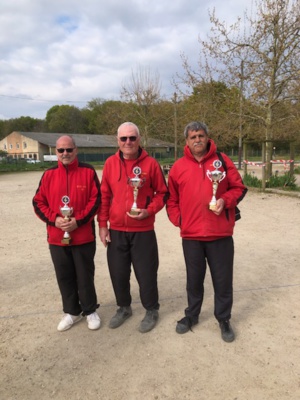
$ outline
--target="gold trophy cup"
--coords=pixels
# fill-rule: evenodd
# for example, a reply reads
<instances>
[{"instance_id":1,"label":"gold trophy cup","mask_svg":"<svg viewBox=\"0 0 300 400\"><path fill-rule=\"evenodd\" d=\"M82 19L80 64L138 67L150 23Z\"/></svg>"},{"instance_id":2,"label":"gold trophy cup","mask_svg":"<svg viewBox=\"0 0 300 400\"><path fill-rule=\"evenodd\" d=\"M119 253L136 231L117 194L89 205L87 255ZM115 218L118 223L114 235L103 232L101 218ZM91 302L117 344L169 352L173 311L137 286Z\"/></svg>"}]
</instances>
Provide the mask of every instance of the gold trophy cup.
<instances>
[{"instance_id":1,"label":"gold trophy cup","mask_svg":"<svg viewBox=\"0 0 300 400\"><path fill-rule=\"evenodd\" d=\"M133 189L133 193L134 201L132 205L131 209L129 213L131 215L137 215L140 213L136 210L138 209L137 204L137 200L139 188L140 188L143 186L144 182L144 180L138 176L141 174L141 169L140 167L136 167L133 170L134 175L135 173L135 177L131 178L128 179L128 183Z\"/></svg>"},{"instance_id":2,"label":"gold trophy cup","mask_svg":"<svg viewBox=\"0 0 300 400\"><path fill-rule=\"evenodd\" d=\"M62 215L66 221L69 220L69 219L73 212L73 208L68 206L68 205L70 202L70 200L68 196L63 196L62 198L62 202L65 204L61 207L60 206L60 211ZM70 234L68 232L64 232L63 238L61 241L61 243L66 244L70 244L71 240Z\"/></svg>"},{"instance_id":3,"label":"gold trophy cup","mask_svg":"<svg viewBox=\"0 0 300 400\"><path fill-rule=\"evenodd\" d=\"M226 174L225 170L224 172L217 170L222 166L222 162L220 160L216 160L212 163L216 170L210 171L208 169L207 174L208 178L211 180L212 184L213 195L211 200L209 204L209 209L211 210L215 210L217 202L216 195L219 183L225 178Z\"/></svg>"}]
</instances>

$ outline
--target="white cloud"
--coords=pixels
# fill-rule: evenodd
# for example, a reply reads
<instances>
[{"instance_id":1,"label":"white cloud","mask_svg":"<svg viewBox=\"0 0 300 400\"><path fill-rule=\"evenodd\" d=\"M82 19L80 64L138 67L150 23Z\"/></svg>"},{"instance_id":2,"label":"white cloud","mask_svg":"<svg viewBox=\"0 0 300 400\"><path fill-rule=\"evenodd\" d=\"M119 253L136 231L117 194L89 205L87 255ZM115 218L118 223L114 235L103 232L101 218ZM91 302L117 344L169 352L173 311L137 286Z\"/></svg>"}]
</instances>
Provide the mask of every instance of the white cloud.
<instances>
[{"instance_id":1,"label":"white cloud","mask_svg":"<svg viewBox=\"0 0 300 400\"><path fill-rule=\"evenodd\" d=\"M138 64L159 73L162 84L162 94L170 98L174 90L171 84L172 77L183 70L180 55L183 51L192 63L197 63L199 50L198 35L205 35L210 26L208 11L215 7L219 17L229 23L235 21L238 16L242 16L248 4L247 0L234 0L225 2L221 0L212 0L204 2L199 0L162 0L158 1L138 0L128 0L124 2L117 0L51 0L5 0L0 6L0 118L12 118L27 115L37 118L44 118L48 109L55 104L65 104L74 100L76 106L83 107L91 98L119 99L122 82L128 80Z\"/></svg>"}]
</instances>

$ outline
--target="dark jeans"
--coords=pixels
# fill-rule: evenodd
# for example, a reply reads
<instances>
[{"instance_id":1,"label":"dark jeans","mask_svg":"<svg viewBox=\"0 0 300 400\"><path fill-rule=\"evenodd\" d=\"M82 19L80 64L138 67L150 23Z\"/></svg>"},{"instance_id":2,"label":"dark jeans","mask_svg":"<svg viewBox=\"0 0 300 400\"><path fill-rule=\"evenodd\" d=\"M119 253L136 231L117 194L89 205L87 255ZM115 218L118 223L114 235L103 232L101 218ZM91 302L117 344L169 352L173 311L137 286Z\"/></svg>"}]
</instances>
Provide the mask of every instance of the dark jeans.
<instances>
[{"instance_id":1,"label":"dark jeans","mask_svg":"<svg viewBox=\"0 0 300 400\"><path fill-rule=\"evenodd\" d=\"M94 312L99 306L97 303L97 298L94 283L94 276L95 270L94 259L96 248L96 243L92 242L86 244L75 246L63 246L49 245L50 252L55 269L56 276L62 299L63 307L63 312L78 316L82 311L84 315L88 315Z\"/></svg>"},{"instance_id":2,"label":"dark jeans","mask_svg":"<svg viewBox=\"0 0 300 400\"><path fill-rule=\"evenodd\" d=\"M155 309L159 309L158 297L157 274L159 262L158 255L158 250L156 236L154 230L143 232L129 232L110 230L111 242L108 243L107 256L110 275L118 307L127 306L131 305L130 283L131 263L140 289L140 297L143 307L148 310Z\"/></svg>"},{"instance_id":3,"label":"dark jeans","mask_svg":"<svg viewBox=\"0 0 300 400\"><path fill-rule=\"evenodd\" d=\"M203 241L182 239L182 243L186 266L187 278L187 290L188 306L185 311L186 315L197 321L200 313L204 295L204 282L207 262L211 273L214 290L214 315L218 321L230 320L233 301L233 269L234 247L232 236L221 239L207 242Z\"/></svg>"}]
</instances>

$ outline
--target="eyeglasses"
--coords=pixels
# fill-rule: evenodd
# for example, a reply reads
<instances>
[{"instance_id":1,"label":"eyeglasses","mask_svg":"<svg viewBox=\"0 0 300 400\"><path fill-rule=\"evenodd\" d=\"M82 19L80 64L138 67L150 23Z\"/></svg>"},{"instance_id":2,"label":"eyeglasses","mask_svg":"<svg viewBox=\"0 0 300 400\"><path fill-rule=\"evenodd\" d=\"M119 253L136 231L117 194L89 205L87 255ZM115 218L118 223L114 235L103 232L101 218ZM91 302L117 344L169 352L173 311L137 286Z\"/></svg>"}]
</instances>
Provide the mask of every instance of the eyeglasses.
<instances>
[{"instance_id":1,"label":"eyeglasses","mask_svg":"<svg viewBox=\"0 0 300 400\"><path fill-rule=\"evenodd\" d=\"M122 137L118 137L118 139L122 142L126 142L128 138L130 141L131 142L133 142L137 140L137 137L135 136L131 136L127 137L126 136Z\"/></svg>"},{"instance_id":2,"label":"eyeglasses","mask_svg":"<svg viewBox=\"0 0 300 400\"><path fill-rule=\"evenodd\" d=\"M60 154L64 153L65 150L67 153L72 153L74 149L75 148L65 148L67 149L61 148L57 148L59 149L56 149L58 153L62 153Z\"/></svg>"}]
</instances>

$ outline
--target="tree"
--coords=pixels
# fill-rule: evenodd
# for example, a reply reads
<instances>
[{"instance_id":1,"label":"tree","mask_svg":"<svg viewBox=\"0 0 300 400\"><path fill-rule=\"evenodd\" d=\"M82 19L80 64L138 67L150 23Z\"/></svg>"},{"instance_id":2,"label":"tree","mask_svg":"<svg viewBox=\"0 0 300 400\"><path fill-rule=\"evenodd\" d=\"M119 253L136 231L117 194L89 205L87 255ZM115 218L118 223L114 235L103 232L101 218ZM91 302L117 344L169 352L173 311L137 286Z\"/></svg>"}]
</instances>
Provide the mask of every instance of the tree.
<instances>
[{"instance_id":1,"label":"tree","mask_svg":"<svg viewBox=\"0 0 300 400\"><path fill-rule=\"evenodd\" d=\"M120 101L115 101L111 100L107 101L97 98L88 102L87 107L82 110L88 121L88 128L91 133L97 134L116 135L117 129L119 125L125 121L133 119L135 114L135 110L136 106L130 103L127 104Z\"/></svg>"},{"instance_id":2,"label":"tree","mask_svg":"<svg viewBox=\"0 0 300 400\"><path fill-rule=\"evenodd\" d=\"M285 125L294 116L290 113L291 107L286 108L286 113L277 114L277 109L284 110L283 103L290 103L294 101L299 101L299 92L294 89L299 85L300 63L300 0L264 0L256 2L256 15L253 17L245 12L245 26L241 27L242 22L241 18L234 24L228 28L225 22L221 22L217 17L215 11L209 14L212 25L212 32L206 41L199 39L200 44L205 58L205 67L204 71L210 75L218 74L222 81L241 89L241 99L247 98L252 106L248 108L240 107L239 113L243 124L247 121L256 120L264 130L264 138L266 142L266 155L267 170L266 179L271 175L272 141L279 134L278 129L285 120ZM186 78L193 85L197 78L185 58Z\"/></svg>"},{"instance_id":3,"label":"tree","mask_svg":"<svg viewBox=\"0 0 300 400\"><path fill-rule=\"evenodd\" d=\"M87 122L84 117L80 109L74 106L64 105L55 105L49 109L46 115L46 120L49 132L64 133L87 133Z\"/></svg>"},{"instance_id":4,"label":"tree","mask_svg":"<svg viewBox=\"0 0 300 400\"><path fill-rule=\"evenodd\" d=\"M27 132L43 132L45 128L45 121L40 119L36 119L28 116L20 116L22 117L1 121L0 122L0 139L7 136L8 135L12 132L14 131Z\"/></svg>"},{"instance_id":5,"label":"tree","mask_svg":"<svg viewBox=\"0 0 300 400\"><path fill-rule=\"evenodd\" d=\"M148 68L139 66L136 72L132 72L130 81L122 85L121 94L121 98L125 99L125 101L134 103L138 106L136 109L137 114L142 124L143 137L144 141L144 146L147 147L147 144L151 126L153 123L152 107L160 100L160 90L161 88L160 77L158 73L153 73L149 67Z\"/></svg>"},{"instance_id":6,"label":"tree","mask_svg":"<svg viewBox=\"0 0 300 400\"><path fill-rule=\"evenodd\" d=\"M7 151L5 151L1 149L0 150L0 159L3 157L7 157L7 153L8 155Z\"/></svg>"},{"instance_id":7,"label":"tree","mask_svg":"<svg viewBox=\"0 0 300 400\"><path fill-rule=\"evenodd\" d=\"M218 144L222 147L226 147L229 145L235 148L236 142L236 137L238 136L239 120L236 114L239 103L239 92L235 87L229 88L225 83L211 80L210 82L203 82L193 88L193 91L192 95L185 99L186 115L187 117L189 114L189 120L199 119L203 121L208 125L211 135L214 139L218 138Z\"/></svg>"}]
</instances>

